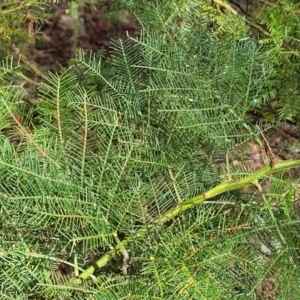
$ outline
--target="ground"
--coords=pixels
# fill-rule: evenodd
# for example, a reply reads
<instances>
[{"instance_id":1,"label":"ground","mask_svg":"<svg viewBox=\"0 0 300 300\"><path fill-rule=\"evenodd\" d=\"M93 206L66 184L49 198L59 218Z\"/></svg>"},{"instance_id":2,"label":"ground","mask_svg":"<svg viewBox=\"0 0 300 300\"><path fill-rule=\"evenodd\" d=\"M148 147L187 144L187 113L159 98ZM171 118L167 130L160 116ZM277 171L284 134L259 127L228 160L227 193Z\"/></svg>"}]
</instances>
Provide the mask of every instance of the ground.
<instances>
[{"instance_id":1,"label":"ground","mask_svg":"<svg viewBox=\"0 0 300 300\"><path fill-rule=\"evenodd\" d=\"M49 25L45 25L40 29L41 33L38 37L37 43L30 48L30 55L42 70L50 70L54 72L59 70L61 66L65 67L72 56L73 52L76 48L89 49L96 51L96 52L103 51L104 55L109 51L110 43L111 38L126 38L127 35L134 36L138 35L139 29L132 18L125 11L121 13L121 17L108 12L110 7L97 5L96 9L88 6L83 9L79 14L79 19L78 24L74 24L72 16L66 10L68 5L64 4L50 4L54 14ZM78 30L73 30L74 26L78 26Z\"/></svg>"}]
</instances>

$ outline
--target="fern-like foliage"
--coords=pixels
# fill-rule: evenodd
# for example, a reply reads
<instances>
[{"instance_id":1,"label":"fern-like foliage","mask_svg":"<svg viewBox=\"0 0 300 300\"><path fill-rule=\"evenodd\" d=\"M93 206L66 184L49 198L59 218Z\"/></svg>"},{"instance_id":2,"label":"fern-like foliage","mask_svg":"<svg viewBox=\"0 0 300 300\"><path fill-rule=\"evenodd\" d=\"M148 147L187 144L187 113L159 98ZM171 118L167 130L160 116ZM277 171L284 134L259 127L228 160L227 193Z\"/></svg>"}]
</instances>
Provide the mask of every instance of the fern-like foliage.
<instances>
[{"instance_id":1,"label":"fern-like foliage","mask_svg":"<svg viewBox=\"0 0 300 300\"><path fill-rule=\"evenodd\" d=\"M250 199L238 193L227 193L162 224L160 220L167 211L212 188L224 180L224 175L215 163L216 158L224 158L226 152L238 144L255 137L256 133L243 119L246 112L268 87L268 80L272 73L255 42L248 40L239 41L231 33L221 38L201 29L206 28L206 21L195 28L193 20L203 12L199 1L189 1L190 9L179 11L185 23L177 32L174 23L166 24L160 8L151 5L154 27L142 22L143 30L140 37L113 41L113 56L106 62L80 50L76 63L58 74L50 74L42 83L39 89L40 104L34 109L38 117L30 126L20 120L16 114L22 105L21 88L2 84L1 89L1 149L0 170L1 232L0 257L1 299L233 299L254 299L265 284L269 282L275 286L269 293L292 299L299 291L298 250L298 220L291 210L294 194L283 192L284 185L290 184L291 192L294 185L282 176L270 177L268 181L275 181L270 190ZM85 281L78 280L85 269L95 263L95 259L86 260L86 255L91 253L98 258L107 251L104 268L98 269ZM12 127L24 147L17 148L7 138L5 130ZM269 202L275 195L284 203L275 210ZM233 178L241 179L245 174L232 172ZM177 5L168 7L174 15L178 13ZM150 16L137 10L142 21ZM119 248L117 256L112 251Z\"/></svg>"},{"instance_id":2,"label":"fern-like foliage","mask_svg":"<svg viewBox=\"0 0 300 300\"><path fill-rule=\"evenodd\" d=\"M266 52L270 58L276 70L276 93L274 98L278 101L277 106L277 114L279 119L284 119L292 121L298 120L300 106L299 105L299 80L297 79L299 75L299 27L300 23L299 12L300 7L298 2L288 0L284 0L273 4L269 3L264 3L257 12L256 19L268 29L268 35L261 39L261 43L266 46Z\"/></svg>"}]
</instances>

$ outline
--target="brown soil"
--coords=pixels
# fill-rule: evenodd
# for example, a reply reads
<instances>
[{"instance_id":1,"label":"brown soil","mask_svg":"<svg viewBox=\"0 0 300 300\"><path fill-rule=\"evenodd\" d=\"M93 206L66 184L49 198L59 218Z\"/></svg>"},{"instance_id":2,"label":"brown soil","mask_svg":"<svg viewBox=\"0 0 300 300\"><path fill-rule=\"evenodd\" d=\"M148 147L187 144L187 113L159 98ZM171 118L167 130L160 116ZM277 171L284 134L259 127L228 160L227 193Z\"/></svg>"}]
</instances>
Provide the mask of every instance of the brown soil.
<instances>
[{"instance_id":1,"label":"brown soil","mask_svg":"<svg viewBox=\"0 0 300 300\"><path fill-rule=\"evenodd\" d=\"M68 60L73 57L77 48L93 50L97 52L101 51L106 55L109 50L111 38L125 38L128 36L137 36L139 32L139 28L126 11L122 12L119 16L111 14L109 5L87 6L79 12L78 20L74 21L71 15L66 12L67 4L50 4L54 16L49 20L50 24L42 27L36 43L30 49L30 56L38 65L41 70L49 70L55 72L61 68L67 66Z\"/></svg>"}]
</instances>

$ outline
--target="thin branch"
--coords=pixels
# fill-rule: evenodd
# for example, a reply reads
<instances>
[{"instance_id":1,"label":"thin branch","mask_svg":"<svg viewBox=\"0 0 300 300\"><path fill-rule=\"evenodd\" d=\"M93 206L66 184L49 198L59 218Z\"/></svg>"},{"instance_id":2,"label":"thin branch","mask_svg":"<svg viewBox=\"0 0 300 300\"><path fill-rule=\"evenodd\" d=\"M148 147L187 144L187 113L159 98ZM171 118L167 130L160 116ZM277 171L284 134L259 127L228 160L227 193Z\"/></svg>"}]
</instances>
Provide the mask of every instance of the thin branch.
<instances>
[{"instance_id":1,"label":"thin branch","mask_svg":"<svg viewBox=\"0 0 300 300\"><path fill-rule=\"evenodd\" d=\"M42 77L43 75L43 73L38 69L37 65L33 62L29 62L27 58L21 52L19 48L14 45L13 44L13 49L16 55L20 56L21 61L31 69L32 73L38 77Z\"/></svg>"},{"instance_id":2,"label":"thin branch","mask_svg":"<svg viewBox=\"0 0 300 300\"><path fill-rule=\"evenodd\" d=\"M213 0L216 4L224 8L228 11L240 18L242 20L250 26L255 28L265 35L267 36L271 35L266 31L259 25L250 21L244 16L239 15L235 9L231 7L228 3L224 2L221 0Z\"/></svg>"},{"instance_id":3,"label":"thin branch","mask_svg":"<svg viewBox=\"0 0 300 300\"><path fill-rule=\"evenodd\" d=\"M46 158L50 161L57 167L60 165L46 153L34 140L31 135L28 131L20 122L16 116L11 112L6 102L2 101L6 107L8 111L10 111L10 113L15 123L16 123L20 130L20 134L26 137L29 143L30 144L35 146L42 156Z\"/></svg>"},{"instance_id":4,"label":"thin branch","mask_svg":"<svg viewBox=\"0 0 300 300\"><path fill-rule=\"evenodd\" d=\"M193 208L201 204L206 200L213 198L223 193L242 188L251 185L255 184L261 179L273 173L286 170L291 168L300 167L300 160L288 160L286 161L279 162L272 166L269 165L262 168L256 172L238 180L234 181L227 181L222 183L203 194L197 196L192 198L187 201L183 202L178 206L167 211L164 215L157 219L154 223L162 225L166 222L181 214L185 211ZM136 234L124 240L120 243L114 248L105 254L92 266L91 266L78 276L81 279L86 279L93 275L97 268L101 268L107 264L111 259L120 253L124 251L125 247L131 242L145 236L149 230L154 224L146 227L142 227Z\"/></svg>"}]
</instances>

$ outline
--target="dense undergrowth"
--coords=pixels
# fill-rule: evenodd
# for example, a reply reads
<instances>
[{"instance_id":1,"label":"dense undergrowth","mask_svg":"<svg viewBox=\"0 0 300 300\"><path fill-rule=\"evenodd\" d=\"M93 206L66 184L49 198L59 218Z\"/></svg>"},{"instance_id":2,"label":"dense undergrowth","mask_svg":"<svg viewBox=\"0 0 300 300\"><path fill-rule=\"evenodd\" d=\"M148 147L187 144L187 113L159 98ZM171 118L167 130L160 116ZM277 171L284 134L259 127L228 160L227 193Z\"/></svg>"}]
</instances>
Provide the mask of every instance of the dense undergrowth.
<instances>
[{"instance_id":1,"label":"dense undergrowth","mask_svg":"<svg viewBox=\"0 0 300 300\"><path fill-rule=\"evenodd\" d=\"M224 1L147 1L147 6L137 1L115 1L111 7L130 11L141 27L140 36L111 41L111 56L101 59L91 52L74 49L74 58L58 73L39 74L38 66L28 63L25 52L16 57L16 51L32 31L28 32L28 18L16 18L16 23L9 23L21 12L31 12L30 27L39 22L40 11L47 11L42 1L11 1L2 7L3 38L7 41L5 52L14 53L15 57L3 57L0 76L1 84L0 136L1 148L0 170L1 232L0 257L1 299L296 299L299 292L299 240L298 183L286 170L300 165L300 160L280 161L273 155L263 133L266 124L270 126L280 120L297 121L298 98L297 6L288 1L264 7L263 13L255 16L261 30L269 34L258 39L253 35L253 18L251 24L235 14ZM252 170L245 164L236 165L228 157L237 147L250 141L265 145L269 158L261 169ZM254 110L262 114L261 124L253 124L245 118L246 113ZM70 1L70 13L74 19L83 1ZM270 116L266 117L266 107L274 101L278 104ZM257 192L246 195L241 189L252 185ZM13 29L23 33L13 41ZM277 17L280 8L284 18Z\"/></svg>"}]
</instances>

